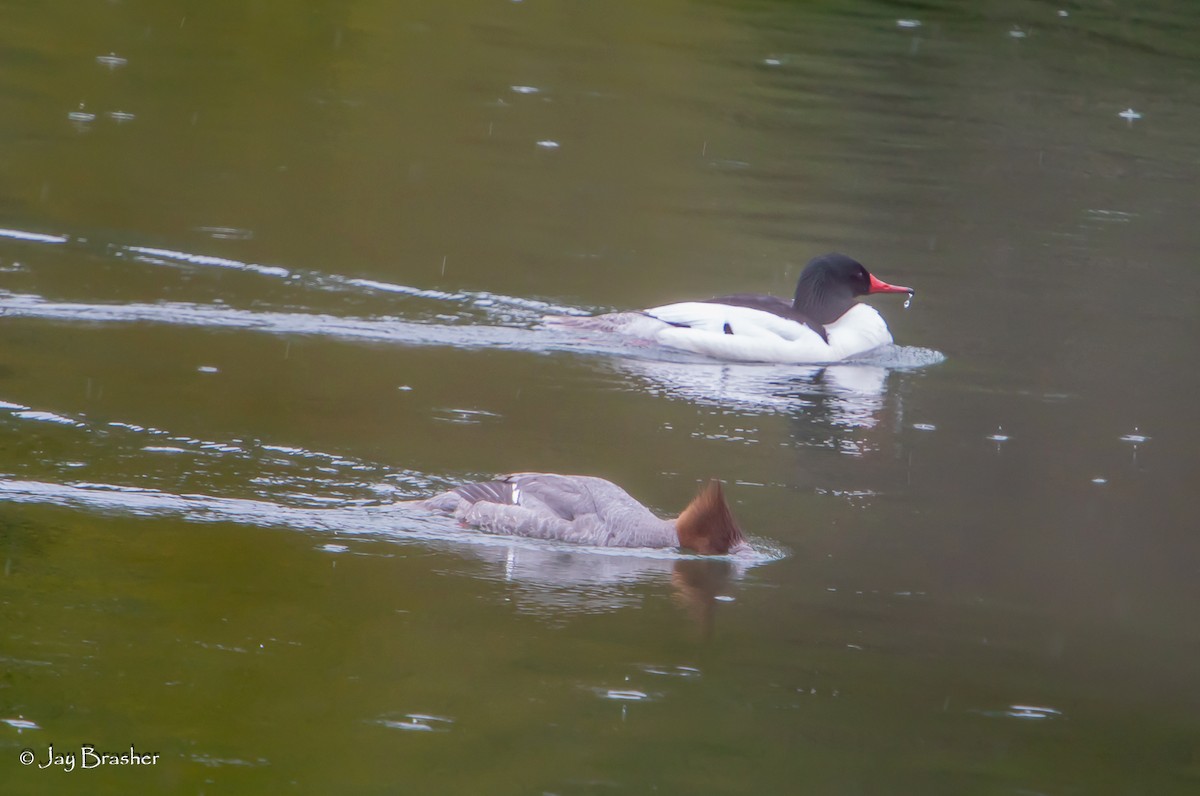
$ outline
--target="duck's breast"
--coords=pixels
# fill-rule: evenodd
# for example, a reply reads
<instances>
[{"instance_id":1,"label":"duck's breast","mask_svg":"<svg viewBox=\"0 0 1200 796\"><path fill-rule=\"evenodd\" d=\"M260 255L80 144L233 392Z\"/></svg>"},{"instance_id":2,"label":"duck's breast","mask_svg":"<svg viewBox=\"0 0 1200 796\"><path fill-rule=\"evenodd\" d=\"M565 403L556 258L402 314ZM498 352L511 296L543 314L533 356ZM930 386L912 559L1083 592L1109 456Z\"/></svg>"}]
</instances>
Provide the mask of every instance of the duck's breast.
<instances>
[{"instance_id":1,"label":"duck's breast","mask_svg":"<svg viewBox=\"0 0 1200 796\"><path fill-rule=\"evenodd\" d=\"M893 338L885 321L875 308L866 303L857 303L836 321L826 326L830 347L836 351L839 360L865 353L893 342Z\"/></svg>"}]
</instances>

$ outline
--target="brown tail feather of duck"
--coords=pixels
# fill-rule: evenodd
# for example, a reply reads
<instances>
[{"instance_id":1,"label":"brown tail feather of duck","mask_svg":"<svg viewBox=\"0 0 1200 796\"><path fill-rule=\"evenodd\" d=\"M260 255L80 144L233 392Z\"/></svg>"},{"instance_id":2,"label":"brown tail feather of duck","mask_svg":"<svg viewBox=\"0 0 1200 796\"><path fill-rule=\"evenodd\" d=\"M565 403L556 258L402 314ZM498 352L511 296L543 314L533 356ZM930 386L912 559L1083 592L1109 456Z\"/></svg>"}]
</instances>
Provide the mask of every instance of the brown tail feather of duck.
<instances>
[{"instance_id":1,"label":"brown tail feather of duck","mask_svg":"<svg viewBox=\"0 0 1200 796\"><path fill-rule=\"evenodd\" d=\"M745 543L745 539L732 514L719 481L714 479L709 481L679 516L675 523L680 546L702 554L722 555L734 548Z\"/></svg>"}]
</instances>

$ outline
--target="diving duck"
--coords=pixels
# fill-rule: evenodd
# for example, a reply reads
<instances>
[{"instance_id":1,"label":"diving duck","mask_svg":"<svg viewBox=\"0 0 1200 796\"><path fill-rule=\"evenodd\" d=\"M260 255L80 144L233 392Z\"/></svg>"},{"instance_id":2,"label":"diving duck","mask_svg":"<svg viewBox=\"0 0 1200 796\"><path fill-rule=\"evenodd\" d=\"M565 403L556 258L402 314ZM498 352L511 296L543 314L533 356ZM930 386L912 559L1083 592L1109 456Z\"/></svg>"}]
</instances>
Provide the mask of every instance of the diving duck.
<instances>
[{"instance_id":1,"label":"diving duck","mask_svg":"<svg viewBox=\"0 0 1200 796\"><path fill-rule=\"evenodd\" d=\"M661 519L617 485L598 477L536 473L518 473L499 477L493 480L466 484L409 505L452 516L465 525L492 533L569 542L592 546L639 548L679 548L699 554L718 555L751 551L727 504L719 481L711 480L675 519Z\"/></svg>"}]
</instances>

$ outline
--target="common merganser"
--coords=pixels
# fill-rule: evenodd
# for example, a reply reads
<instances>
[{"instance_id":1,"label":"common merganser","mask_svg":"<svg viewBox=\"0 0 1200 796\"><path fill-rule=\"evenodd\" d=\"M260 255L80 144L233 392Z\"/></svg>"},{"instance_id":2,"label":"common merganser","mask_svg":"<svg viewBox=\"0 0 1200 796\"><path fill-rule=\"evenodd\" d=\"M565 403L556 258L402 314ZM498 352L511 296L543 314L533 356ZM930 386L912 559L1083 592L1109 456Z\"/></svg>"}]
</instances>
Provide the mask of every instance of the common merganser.
<instances>
[{"instance_id":1,"label":"common merganser","mask_svg":"<svg viewBox=\"0 0 1200 796\"><path fill-rule=\"evenodd\" d=\"M893 342L885 321L874 308L857 302L855 297L877 293L915 293L912 288L888 284L875 277L859 262L841 253L829 253L812 259L800 275L792 303L771 295L743 294L664 305L637 312L621 312L583 318L560 316L545 319L551 324L612 332L653 341L662 345L727 360L792 363L823 363L843 360Z\"/></svg>"},{"instance_id":2,"label":"common merganser","mask_svg":"<svg viewBox=\"0 0 1200 796\"><path fill-rule=\"evenodd\" d=\"M662 520L618 486L599 477L534 473L505 474L494 480L466 484L413 504L429 510L451 515L465 525L498 534L563 541L593 546L643 548L681 548L702 554L722 555L750 550L727 504L719 481L711 480L674 520Z\"/></svg>"}]
</instances>

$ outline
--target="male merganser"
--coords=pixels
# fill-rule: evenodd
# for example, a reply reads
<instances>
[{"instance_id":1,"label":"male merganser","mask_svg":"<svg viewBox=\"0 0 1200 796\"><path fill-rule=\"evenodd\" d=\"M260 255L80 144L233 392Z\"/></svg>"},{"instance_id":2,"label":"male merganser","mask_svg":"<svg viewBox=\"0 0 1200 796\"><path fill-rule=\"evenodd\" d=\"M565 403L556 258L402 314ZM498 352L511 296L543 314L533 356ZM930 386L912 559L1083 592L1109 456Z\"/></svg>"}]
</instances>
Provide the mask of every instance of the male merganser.
<instances>
[{"instance_id":1,"label":"male merganser","mask_svg":"<svg viewBox=\"0 0 1200 796\"><path fill-rule=\"evenodd\" d=\"M554 540L604 547L681 548L702 554L722 555L750 550L724 498L720 482L711 480L675 520L662 520L618 486L598 477L520 472L484 482L466 484L414 504L426 509L452 515L463 524L493 533Z\"/></svg>"},{"instance_id":2,"label":"male merganser","mask_svg":"<svg viewBox=\"0 0 1200 796\"><path fill-rule=\"evenodd\" d=\"M554 317L546 320L557 325L614 332L721 359L789 363L826 363L845 359L893 342L885 321L873 307L856 302L856 296L878 293L915 293L912 288L888 284L871 275L863 265L842 253L829 253L812 259L800 275L793 302L769 295L743 294L658 306L639 312L622 312L590 317Z\"/></svg>"}]
</instances>

